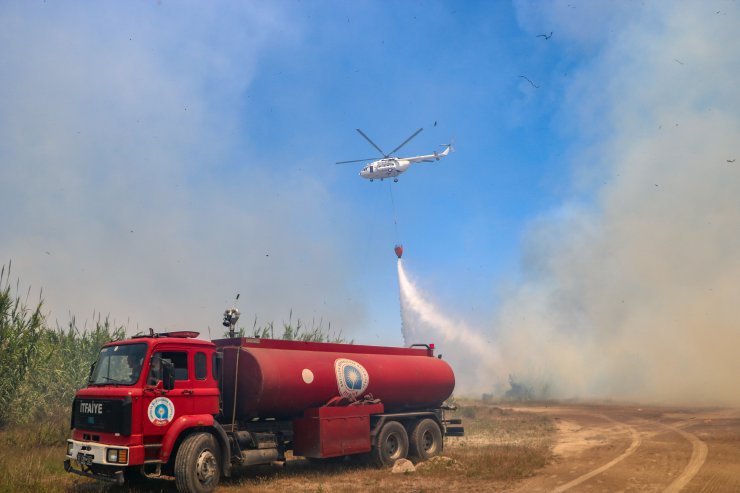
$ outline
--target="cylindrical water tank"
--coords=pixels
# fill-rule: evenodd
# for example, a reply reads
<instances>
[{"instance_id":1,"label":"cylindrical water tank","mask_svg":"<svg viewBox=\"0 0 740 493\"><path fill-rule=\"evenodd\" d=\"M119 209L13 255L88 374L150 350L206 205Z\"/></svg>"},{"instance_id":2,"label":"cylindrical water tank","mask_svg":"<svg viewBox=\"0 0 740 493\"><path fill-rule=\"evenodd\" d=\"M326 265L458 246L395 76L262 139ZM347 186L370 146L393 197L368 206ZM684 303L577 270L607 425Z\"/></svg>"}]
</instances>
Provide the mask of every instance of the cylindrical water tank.
<instances>
[{"instance_id":1,"label":"cylindrical water tank","mask_svg":"<svg viewBox=\"0 0 740 493\"><path fill-rule=\"evenodd\" d=\"M399 348L326 343L240 338L214 341L223 353L222 384L224 414L231 417L236 386L236 417L242 420L254 418L289 418L302 416L307 408L324 406L331 398L342 396L352 399L361 399L368 394L384 403L386 413L437 408L452 394L455 382L453 371L446 362L433 356L433 349Z\"/></svg>"}]
</instances>

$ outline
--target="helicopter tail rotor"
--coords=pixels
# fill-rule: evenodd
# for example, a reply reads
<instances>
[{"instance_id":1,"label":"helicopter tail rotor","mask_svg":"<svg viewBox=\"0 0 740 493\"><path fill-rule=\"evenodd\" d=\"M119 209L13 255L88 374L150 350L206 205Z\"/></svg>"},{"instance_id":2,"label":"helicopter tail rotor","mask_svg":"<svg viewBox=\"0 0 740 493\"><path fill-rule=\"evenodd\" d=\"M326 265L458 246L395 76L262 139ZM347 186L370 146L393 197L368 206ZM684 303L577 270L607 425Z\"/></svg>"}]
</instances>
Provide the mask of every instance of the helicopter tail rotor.
<instances>
[{"instance_id":1,"label":"helicopter tail rotor","mask_svg":"<svg viewBox=\"0 0 740 493\"><path fill-rule=\"evenodd\" d=\"M441 157L443 157L447 156L450 152L454 152L454 149L452 143L447 143L449 144L440 144L440 147L444 147L445 149L441 152L439 153L435 151L434 154L436 160L439 161Z\"/></svg>"}]
</instances>

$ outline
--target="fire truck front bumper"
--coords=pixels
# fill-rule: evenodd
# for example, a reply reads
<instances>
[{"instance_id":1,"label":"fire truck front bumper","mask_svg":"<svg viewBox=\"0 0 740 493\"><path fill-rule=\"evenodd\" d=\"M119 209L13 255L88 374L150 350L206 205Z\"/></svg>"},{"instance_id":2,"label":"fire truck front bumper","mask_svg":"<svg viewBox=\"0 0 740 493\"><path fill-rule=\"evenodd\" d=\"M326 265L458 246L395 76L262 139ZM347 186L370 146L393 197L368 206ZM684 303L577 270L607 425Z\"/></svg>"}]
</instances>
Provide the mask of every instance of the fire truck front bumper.
<instances>
[{"instance_id":1,"label":"fire truck front bumper","mask_svg":"<svg viewBox=\"0 0 740 493\"><path fill-rule=\"evenodd\" d=\"M124 474L123 470L116 471L109 475L92 472L91 470L85 470L83 465L80 469L75 469L71 462L71 458L64 461L64 468L66 472L102 481L113 483L117 485L124 485Z\"/></svg>"},{"instance_id":2,"label":"fire truck front bumper","mask_svg":"<svg viewBox=\"0 0 740 493\"><path fill-rule=\"evenodd\" d=\"M124 479L124 469L129 463L129 447L107 445L94 442L86 442L74 440L67 440L67 458L64 462L65 471L87 477L123 485Z\"/></svg>"}]
</instances>

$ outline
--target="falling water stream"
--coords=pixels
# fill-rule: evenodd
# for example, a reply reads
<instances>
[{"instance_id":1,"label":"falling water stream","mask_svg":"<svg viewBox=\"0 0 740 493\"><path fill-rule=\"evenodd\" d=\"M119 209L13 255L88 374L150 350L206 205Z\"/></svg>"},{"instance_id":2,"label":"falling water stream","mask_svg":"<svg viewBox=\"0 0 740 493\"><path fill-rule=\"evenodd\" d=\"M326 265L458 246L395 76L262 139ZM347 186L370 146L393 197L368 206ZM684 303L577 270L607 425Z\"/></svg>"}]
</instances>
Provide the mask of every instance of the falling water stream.
<instances>
[{"instance_id":1,"label":"falling water stream","mask_svg":"<svg viewBox=\"0 0 740 493\"><path fill-rule=\"evenodd\" d=\"M452 343L452 345L477 356L491 356L490 344L478 333L468 327L464 323L453 320L440 312L436 307L423 296L406 274L403 265L402 259L399 258L397 263L400 294L400 300L402 324L402 332L405 345L434 342L439 346L445 343Z\"/></svg>"}]
</instances>

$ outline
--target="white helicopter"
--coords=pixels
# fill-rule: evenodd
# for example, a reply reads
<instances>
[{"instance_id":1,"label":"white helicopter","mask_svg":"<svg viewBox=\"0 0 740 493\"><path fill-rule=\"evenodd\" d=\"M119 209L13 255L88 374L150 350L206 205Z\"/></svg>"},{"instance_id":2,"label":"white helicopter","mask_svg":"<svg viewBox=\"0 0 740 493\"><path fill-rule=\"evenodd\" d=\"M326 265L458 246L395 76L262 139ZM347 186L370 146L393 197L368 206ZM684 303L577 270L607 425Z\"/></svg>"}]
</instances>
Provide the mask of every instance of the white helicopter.
<instances>
[{"instance_id":1,"label":"white helicopter","mask_svg":"<svg viewBox=\"0 0 740 493\"><path fill-rule=\"evenodd\" d=\"M438 161L449 154L453 149L451 144L440 145L446 148L441 152L434 152L433 154L401 158L392 156L392 154L398 151L423 130L423 128L419 129L403 142L389 153L386 153L375 144L359 127L356 131L363 137L376 149L384 156L381 159L371 158L338 162L335 164L343 164L361 162L373 160L374 161L363 167L359 174L362 178L369 179L372 183L376 178L382 181L386 178L393 178L394 182L398 182L398 175L406 171L412 163Z\"/></svg>"}]
</instances>

